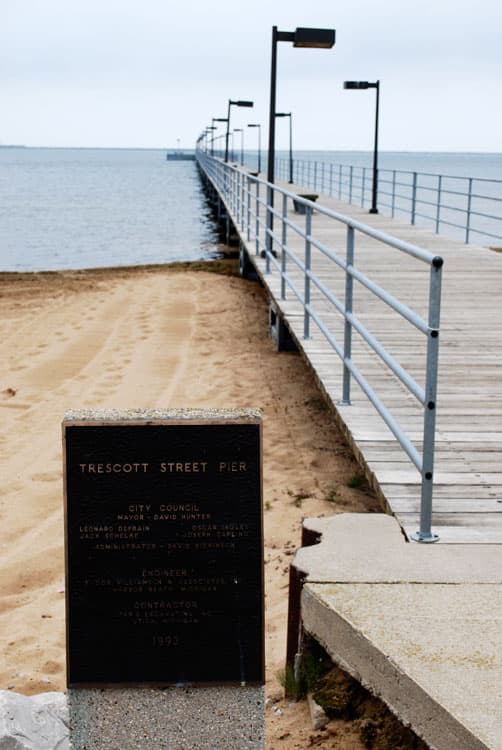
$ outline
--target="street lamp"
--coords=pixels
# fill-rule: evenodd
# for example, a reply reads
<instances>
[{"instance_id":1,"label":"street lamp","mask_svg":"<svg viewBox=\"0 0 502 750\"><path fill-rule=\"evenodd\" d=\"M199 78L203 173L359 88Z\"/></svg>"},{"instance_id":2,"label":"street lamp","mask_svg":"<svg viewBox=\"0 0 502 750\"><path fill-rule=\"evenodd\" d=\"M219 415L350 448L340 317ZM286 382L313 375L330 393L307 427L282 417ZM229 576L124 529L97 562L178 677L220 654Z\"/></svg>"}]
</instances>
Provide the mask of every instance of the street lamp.
<instances>
[{"instance_id":1,"label":"street lamp","mask_svg":"<svg viewBox=\"0 0 502 750\"><path fill-rule=\"evenodd\" d=\"M289 117L289 184L293 184L293 162L292 139L292 113L290 112L288 113L276 113L276 117Z\"/></svg>"},{"instance_id":2,"label":"street lamp","mask_svg":"<svg viewBox=\"0 0 502 750\"><path fill-rule=\"evenodd\" d=\"M206 152L209 152L210 150L209 143L209 139L208 137L211 132L212 135L212 130L213 130L212 126L208 126L205 128L206 148Z\"/></svg>"},{"instance_id":3,"label":"street lamp","mask_svg":"<svg viewBox=\"0 0 502 750\"><path fill-rule=\"evenodd\" d=\"M234 134L236 132L240 132L241 134L241 164L243 167L244 163L244 130L241 128L234 128L233 130Z\"/></svg>"},{"instance_id":4,"label":"street lamp","mask_svg":"<svg viewBox=\"0 0 502 750\"><path fill-rule=\"evenodd\" d=\"M352 90L357 89L363 89L376 88L376 94L375 129L374 140L373 163L372 200L372 204L369 213L374 214L378 214L377 202L378 168L378 137L379 115L379 95L380 81L378 79L376 82L360 81L344 81L344 89L348 89Z\"/></svg>"},{"instance_id":5,"label":"street lamp","mask_svg":"<svg viewBox=\"0 0 502 750\"><path fill-rule=\"evenodd\" d=\"M232 105L242 107L253 107L254 105L253 101L242 100L238 100L234 101L229 98L228 103L227 127L226 134L225 159L225 163L228 162L228 144L230 129L230 119L231 107Z\"/></svg>"},{"instance_id":6,"label":"street lamp","mask_svg":"<svg viewBox=\"0 0 502 750\"><path fill-rule=\"evenodd\" d=\"M257 123L251 123L247 125L247 127L252 128L258 128L258 173L262 172L261 171L261 124Z\"/></svg>"},{"instance_id":7,"label":"street lamp","mask_svg":"<svg viewBox=\"0 0 502 750\"><path fill-rule=\"evenodd\" d=\"M214 124L216 122L227 122L227 118L212 118L212 125L214 130L218 129L217 128ZM214 154L214 132L213 134L212 141L211 156L215 155Z\"/></svg>"},{"instance_id":8,"label":"street lamp","mask_svg":"<svg viewBox=\"0 0 502 750\"><path fill-rule=\"evenodd\" d=\"M225 134L221 134L214 139L215 145L216 143L216 142L221 140L225 138ZM222 156L224 152L224 149L222 145L221 147L220 147L216 149L216 153L218 154L218 150Z\"/></svg>"},{"instance_id":9,"label":"street lamp","mask_svg":"<svg viewBox=\"0 0 502 750\"><path fill-rule=\"evenodd\" d=\"M267 181L273 184L274 180L275 136L276 94L277 70L277 43L282 41L292 42L294 47L321 48L329 49L335 45L335 30L329 29L297 28L292 32L280 31L273 25L272 33L271 73L269 122L269 135ZM267 237L266 244L268 252L272 250L273 213L271 209L267 213ZM267 200L269 207L273 210L273 190L269 186L267 194Z\"/></svg>"},{"instance_id":10,"label":"street lamp","mask_svg":"<svg viewBox=\"0 0 502 750\"><path fill-rule=\"evenodd\" d=\"M210 152L212 156L213 154L214 132L217 128L213 125L207 127L206 130L207 132L211 131L211 148Z\"/></svg>"}]
</instances>

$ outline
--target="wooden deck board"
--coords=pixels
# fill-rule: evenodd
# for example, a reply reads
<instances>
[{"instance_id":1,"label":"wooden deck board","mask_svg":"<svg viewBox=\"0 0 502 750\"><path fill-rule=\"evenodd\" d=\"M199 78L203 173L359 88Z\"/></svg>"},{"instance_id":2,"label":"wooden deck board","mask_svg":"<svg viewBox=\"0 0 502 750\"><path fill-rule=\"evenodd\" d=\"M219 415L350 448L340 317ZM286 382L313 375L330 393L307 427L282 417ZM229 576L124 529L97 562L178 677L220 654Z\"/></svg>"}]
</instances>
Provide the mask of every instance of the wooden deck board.
<instances>
[{"instance_id":1,"label":"wooden deck board","mask_svg":"<svg viewBox=\"0 0 502 750\"><path fill-rule=\"evenodd\" d=\"M356 220L444 257L439 366L433 525L442 543L502 543L502 305L501 300L502 256L483 247L465 244L381 215L372 215L360 208L321 194L318 203ZM369 478L409 536L418 526L420 475L357 384L353 383L352 406L338 406L342 393L342 363L312 319L309 338L304 338L304 313L300 302L288 287L285 300L281 300L280 273L272 266L272 273L266 273L265 260L255 254L255 242L242 242L278 310L292 333L332 406L349 440L366 469ZM426 320L427 316L429 267L363 234L356 232L355 266ZM423 388L426 337L355 282L354 314ZM423 424L422 407L354 331L352 358L379 396L395 416L417 448L421 447ZM314 211L312 236L341 258L345 257L346 227ZM312 246L312 268L326 287L344 301L344 272ZM338 342L343 348L343 319L314 284L310 291L315 309ZM305 256L304 240L288 228L288 244L302 263ZM304 294L302 272L287 258L288 270L300 294ZM290 210L287 217L303 230L306 219ZM294 193L295 186L282 185Z\"/></svg>"}]
</instances>

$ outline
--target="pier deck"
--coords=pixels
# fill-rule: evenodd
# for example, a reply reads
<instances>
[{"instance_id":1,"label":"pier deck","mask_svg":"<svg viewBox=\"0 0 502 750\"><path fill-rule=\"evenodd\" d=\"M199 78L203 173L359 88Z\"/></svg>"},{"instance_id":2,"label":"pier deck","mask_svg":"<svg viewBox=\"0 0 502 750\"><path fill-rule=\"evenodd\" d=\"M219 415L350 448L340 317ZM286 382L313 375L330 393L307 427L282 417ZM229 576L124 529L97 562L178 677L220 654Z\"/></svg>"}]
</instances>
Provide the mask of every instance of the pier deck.
<instances>
[{"instance_id":1,"label":"pier deck","mask_svg":"<svg viewBox=\"0 0 502 750\"><path fill-rule=\"evenodd\" d=\"M342 204L321 194L318 202L444 257L433 505L433 528L441 540L433 545L406 544L401 534L378 515L349 515L309 522L322 536L322 543L299 550L292 563L305 572L301 600L302 629L322 644L332 658L383 700L399 718L436 750L502 750L502 715L500 711L502 592L499 561L502 536L502 309L501 297L502 255L483 247L469 246L367 211ZM266 274L264 259L253 256L252 261L312 368L370 479L408 537L419 527L420 476L364 394L354 386L351 406L338 405L342 390L342 363L312 323L312 339L303 340L303 310L291 293L282 301L278 271ZM426 297L426 273L405 258L395 262L389 249L368 237L356 237L356 258L382 286L402 298L415 310ZM371 318L371 329L413 376L423 372L425 342L375 300L357 291L354 308L363 322ZM398 380L378 362L376 355L356 343L355 359L363 362L372 384L399 418L416 447L421 443L423 411ZM346 228L314 212L313 223L316 233L343 255ZM328 261L316 256L316 271L329 286L343 283Z\"/></svg>"},{"instance_id":2,"label":"pier deck","mask_svg":"<svg viewBox=\"0 0 502 750\"><path fill-rule=\"evenodd\" d=\"M321 194L317 203L444 257L433 510L433 528L442 543L502 543L502 305L501 301L502 255L484 247L464 244L382 215L371 215L365 210ZM323 391L331 402L354 449L377 491L409 537L418 528L421 477L365 395L354 383L351 406L340 405L342 382L342 362L312 321L310 339L303 338L303 308L291 291L281 300L280 275L276 268L267 274L265 260L256 254L254 241L241 240L273 302L315 374ZM396 252L367 236L356 235L356 262L373 280L427 318L425 306L429 272L412 258L396 258ZM377 299L357 288L354 309L360 320L371 322L369 328L411 374L421 383L426 342ZM363 362L372 386L396 415L414 444L421 445L423 417L421 407L362 341L354 341L354 361ZM346 227L315 211L312 219L314 236L344 256ZM342 294L343 275L330 260L318 252L312 256L313 269L327 286ZM316 290L312 292L317 307L324 308L323 316L343 340L343 321ZM287 243L301 251L303 240L288 229ZM287 217L299 224L305 221L289 205ZM298 193L310 191L278 182L283 187Z\"/></svg>"},{"instance_id":3,"label":"pier deck","mask_svg":"<svg viewBox=\"0 0 502 750\"><path fill-rule=\"evenodd\" d=\"M323 645L333 660L385 701L396 715L436 750L502 750L502 715L500 708L502 625L502 578L499 562L502 531L502 306L500 302L502 255L485 248L461 243L320 195L318 203L444 257L433 512L433 528L440 536L439 544L407 544L399 526L408 538L418 527L421 476L364 394L354 383L350 405L341 405L343 364L312 320L310 338L304 339L304 308L290 291L283 297L278 269L267 272L265 259L256 254L255 238L240 234L247 255L270 295L272 306L283 319L316 378L369 479L396 520L380 514L337 514L330 518L306 519L303 525L320 537L320 543L297 551L292 566L303 579L300 618L303 629ZM424 318L429 270L365 235L356 234L356 266ZM422 384L425 341L377 300L357 288L353 310L411 375ZM421 406L370 349L354 337L353 355L388 408L396 415L417 449L422 441L423 415ZM346 226L314 212L312 233L343 258L346 239ZM312 253L312 269L342 299L344 276L321 253ZM315 307L342 341L343 322L314 290ZM288 228L287 244L300 252L305 241ZM290 206L287 217L299 225L303 221ZM287 267L299 285L304 275ZM282 184L292 192L310 192ZM227 208L236 228L239 219ZM290 645L296 648L297 638L292 633Z\"/></svg>"}]
</instances>

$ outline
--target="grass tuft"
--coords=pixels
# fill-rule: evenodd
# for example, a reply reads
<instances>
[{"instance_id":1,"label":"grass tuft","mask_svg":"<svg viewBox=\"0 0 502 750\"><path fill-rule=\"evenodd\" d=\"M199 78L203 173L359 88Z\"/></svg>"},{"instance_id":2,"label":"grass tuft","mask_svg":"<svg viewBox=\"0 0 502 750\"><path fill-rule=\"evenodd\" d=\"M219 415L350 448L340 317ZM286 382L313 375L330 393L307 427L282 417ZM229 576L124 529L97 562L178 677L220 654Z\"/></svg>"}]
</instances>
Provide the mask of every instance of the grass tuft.
<instances>
[{"instance_id":1,"label":"grass tuft","mask_svg":"<svg viewBox=\"0 0 502 750\"><path fill-rule=\"evenodd\" d=\"M355 489L358 489L362 487L367 486L367 481L365 475L360 472L356 472L352 477L347 483L347 487Z\"/></svg>"}]
</instances>

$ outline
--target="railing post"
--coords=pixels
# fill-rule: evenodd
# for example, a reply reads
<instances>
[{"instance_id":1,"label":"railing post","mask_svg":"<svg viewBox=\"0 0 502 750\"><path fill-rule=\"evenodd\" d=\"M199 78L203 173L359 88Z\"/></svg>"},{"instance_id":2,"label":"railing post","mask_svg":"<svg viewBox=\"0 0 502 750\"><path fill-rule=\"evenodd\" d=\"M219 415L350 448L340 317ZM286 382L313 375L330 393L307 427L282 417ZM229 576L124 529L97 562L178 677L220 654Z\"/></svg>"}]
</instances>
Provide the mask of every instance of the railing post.
<instances>
[{"instance_id":1,"label":"railing post","mask_svg":"<svg viewBox=\"0 0 502 750\"><path fill-rule=\"evenodd\" d=\"M364 207L364 197L365 185L366 167L363 167L362 176L361 198L361 207Z\"/></svg>"},{"instance_id":2,"label":"railing post","mask_svg":"<svg viewBox=\"0 0 502 750\"><path fill-rule=\"evenodd\" d=\"M233 213L236 214L237 223L238 223L239 209L239 173L234 170L233 173L233 185L232 189L233 193Z\"/></svg>"},{"instance_id":3,"label":"railing post","mask_svg":"<svg viewBox=\"0 0 502 750\"><path fill-rule=\"evenodd\" d=\"M395 193L396 183L396 170L393 170L392 183L392 204L391 217L394 218L395 214L395 197L396 197Z\"/></svg>"},{"instance_id":4,"label":"railing post","mask_svg":"<svg viewBox=\"0 0 502 750\"><path fill-rule=\"evenodd\" d=\"M314 170L313 185L313 189L316 190L317 182L317 161L314 161Z\"/></svg>"},{"instance_id":5,"label":"railing post","mask_svg":"<svg viewBox=\"0 0 502 750\"><path fill-rule=\"evenodd\" d=\"M439 537L432 533L432 504L436 413L439 340L441 282L443 259L437 256L431 264L429 295L429 310L426 373L424 415L421 500L420 519L420 528L412 537L416 542L436 542Z\"/></svg>"},{"instance_id":6,"label":"railing post","mask_svg":"<svg viewBox=\"0 0 502 750\"><path fill-rule=\"evenodd\" d=\"M349 271L353 268L354 260L354 236L355 234L353 226L347 226L346 247L346 263L345 286L345 310L344 333L344 358L342 398L339 404L346 405L351 405L350 396L351 375L346 363L351 360L352 326L347 317L353 312L353 277Z\"/></svg>"},{"instance_id":7,"label":"railing post","mask_svg":"<svg viewBox=\"0 0 502 750\"><path fill-rule=\"evenodd\" d=\"M266 273L270 274L270 254L273 250L273 243L272 230L274 217L272 212L273 208L273 203L274 197L273 192L273 188L269 182L267 187L266 196L266 219L265 240L264 253L266 269Z\"/></svg>"},{"instance_id":8,"label":"railing post","mask_svg":"<svg viewBox=\"0 0 502 750\"><path fill-rule=\"evenodd\" d=\"M417 173L413 172L412 196L411 217L411 224L413 225L415 224L416 204L417 182Z\"/></svg>"},{"instance_id":9,"label":"railing post","mask_svg":"<svg viewBox=\"0 0 502 750\"><path fill-rule=\"evenodd\" d=\"M267 220L266 225L265 248L264 252L265 258L265 270L266 274L270 274L270 256L273 251L273 238L271 233L272 231L271 227L273 224L273 215L271 212L273 209L274 198L273 191L273 187L269 184L267 187L267 197L266 202Z\"/></svg>"},{"instance_id":10,"label":"railing post","mask_svg":"<svg viewBox=\"0 0 502 750\"><path fill-rule=\"evenodd\" d=\"M282 234L281 241L282 245L281 250L281 299L286 300L286 282L285 278L287 262L287 254L285 249L287 237L287 226L286 222L287 214L287 196L283 193L282 208Z\"/></svg>"},{"instance_id":11,"label":"railing post","mask_svg":"<svg viewBox=\"0 0 502 750\"><path fill-rule=\"evenodd\" d=\"M352 200L353 180L353 167L351 164L350 168L349 179L349 204L352 204Z\"/></svg>"},{"instance_id":12,"label":"railing post","mask_svg":"<svg viewBox=\"0 0 502 750\"><path fill-rule=\"evenodd\" d=\"M437 199L436 214L436 219L435 230L436 234L439 233L440 218L441 200L441 196L442 176L438 175Z\"/></svg>"},{"instance_id":13,"label":"railing post","mask_svg":"<svg viewBox=\"0 0 502 750\"><path fill-rule=\"evenodd\" d=\"M470 238L470 228L471 214L472 194L472 190L473 178L469 178L468 198L467 205L466 229L465 242L467 244Z\"/></svg>"},{"instance_id":14,"label":"railing post","mask_svg":"<svg viewBox=\"0 0 502 750\"><path fill-rule=\"evenodd\" d=\"M323 160L321 163L321 192L324 192L324 187L325 169L325 163Z\"/></svg>"},{"instance_id":15,"label":"railing post","mask_svg":"<svg viewBox=\"0 0 502 750\"><path fill-rule=\"evenodd\" d=\"M240 177L240 173L236 170L234 173L234 184L235 204L236 222L236 226L239 226L240 218L241 201L240 184L241 182Z\"/></svg>"},{"instance_id":16,"label":"railing post","mask_svg":"<svg viewBox=\"0 0 502 750\"><path fill-rule=\"evenodd\" d=\"M256 206L255 211L256 216L255 219L255 253L257 256L260 255L260 243L259 239L260 229L260 183L256 181L256 190L255 197L256 201L255 206Z\"/></svg>"},{"instance_id":17,"label":"railing post","mask_svg":"<svg viewBox=\"0 0 502 750\"><path fill-rule=\"evenodd\" d=\"M342 198L342 173L343 167L340 163L338 173L339 171L338 178L338 197L340 201Z\"/></svg>"},{"instance_id":18,"label":"railing post","mask_svg":"<svg viewBox=\"0 0 502 750\"><path fill-rule=\"evenodd\" d=\"M305 269L304 292L304 330L303 339L310 339L310 316L307 308L310 306L310 281L311 259L311 240L312 218L312 208L309 206L306 207L305 236Z\"/></svg>"},{"instance_id":19,"label":"railing post","mask_svg":"<svg viewBox=\"0 0 502 750\"><path fill-rule=\"evenodd\" d=\"M247 203L246 226L246 236L248 242L250 239L250 233L251 211L251 179L248 175L246 179L247 189Z\"/></svg>"},{"instance_id":20,"label":"railing post","mask_svg":"<svg viewBox=\"0 0 502 750\"><path fill-rule=\"evenodd\" d=\"M240 223L241 209L241 173L235 170L234 174L235 180L234 184L235 200L236 202L235 206L236 222L236 227L238 227Z\"/></svg>"},{"instance_id":21,"label":"railing post","mask_svg":"<svg viewBox=\"0 0 502 750\"><path fill-rule=\"evenodd\" d=\"M330 180L329 195L332 196L333 194L333 169L334 165L333 162L331 162L330 167Z\"/></svg>"},{"instance_id":22,"label":"railing post","mask_svg":"<svg viewBox=\"0 0 502 750\"><path fill-rule=\"evenodd\" d=\"M241 230L244 231L246 224L246 199L245 201L246 195L246 175L243 171L241 174Z\"/></svg>"}]
</instances>

